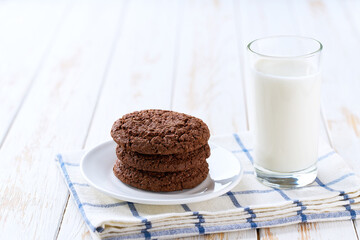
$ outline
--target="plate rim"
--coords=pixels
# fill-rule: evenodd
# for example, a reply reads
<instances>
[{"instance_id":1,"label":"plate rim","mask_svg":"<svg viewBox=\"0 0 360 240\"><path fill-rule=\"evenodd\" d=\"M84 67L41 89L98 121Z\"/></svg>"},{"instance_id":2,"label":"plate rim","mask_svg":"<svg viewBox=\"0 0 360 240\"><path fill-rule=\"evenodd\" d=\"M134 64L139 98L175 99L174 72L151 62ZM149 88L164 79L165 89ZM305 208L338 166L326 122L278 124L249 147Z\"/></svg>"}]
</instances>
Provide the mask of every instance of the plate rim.
<instances>
[{"instance_id":1,"label":"plate rim","mask_svg":"<svg viewBox=\"0 0 360 240\"><path fill-rule=\"evenodd\" d=\"M185 198L177 199L167 199L163 201L157 199L153 200L146 198L147 199L129 197L123 194L114 194L107 190L102 188L96 184L85 174L84 169L84 164L85 160L91 153L95 152L100 149L109 144L117 144L112 140L108 140L93 147L85 152L80 161L80 171L82 176L91 187L93 187L97 190L107 195L115 198L119 200L148 205L174 205L192 203L200 202L209 200L215 198L224 194L232 189L237 185L238 185L242 178L244 173L244 169L240 160L236 155L227 149L218 145L210 140L208 145L218 148L222 149L232 154L237 160L240 167L239 175L237 174L236 180L227 186L223 188L218 191L210 193L206 195L201 194L197 196ZM146 190L136 189L133 190L145 191ZM210 176L208 175L204 182ZM123 183L126 187L128 186L124 183ZM153 193L158 193L157 191Z\"/></svg>"}]
</instances>

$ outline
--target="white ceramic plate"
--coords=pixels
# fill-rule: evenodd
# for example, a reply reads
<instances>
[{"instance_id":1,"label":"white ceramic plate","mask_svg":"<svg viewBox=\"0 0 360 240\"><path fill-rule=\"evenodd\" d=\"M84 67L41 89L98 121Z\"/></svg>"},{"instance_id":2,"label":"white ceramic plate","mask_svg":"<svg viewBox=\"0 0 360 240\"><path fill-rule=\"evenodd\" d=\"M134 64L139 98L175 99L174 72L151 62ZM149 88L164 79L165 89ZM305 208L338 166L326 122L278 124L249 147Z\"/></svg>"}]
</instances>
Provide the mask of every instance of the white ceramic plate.
<instances>
[{"instance_id":1,"label":"white ceramic plate","mask_svg":"<svg viewBox=\"0 0 360 240\"><path fill-rule=\"evenodd\" d=\"M109 141L99 145L86 153L81 162L80 168L84 177L89 184L100 191L113 197L121 200L144 204L163 205L167 205L180 204L203 201L219 196L229 191L238 184L241 179L243 172L240 162L235 155L225 149L210 143L211 151L211 156L206 160L209 164L209 174L205 181L196 187L191 189L180 191L163 193L146 191L135 188L123 183L114 176L112 169L117 158L115 153L116 143L112 141Z\"/></svg>"}]
</instances>

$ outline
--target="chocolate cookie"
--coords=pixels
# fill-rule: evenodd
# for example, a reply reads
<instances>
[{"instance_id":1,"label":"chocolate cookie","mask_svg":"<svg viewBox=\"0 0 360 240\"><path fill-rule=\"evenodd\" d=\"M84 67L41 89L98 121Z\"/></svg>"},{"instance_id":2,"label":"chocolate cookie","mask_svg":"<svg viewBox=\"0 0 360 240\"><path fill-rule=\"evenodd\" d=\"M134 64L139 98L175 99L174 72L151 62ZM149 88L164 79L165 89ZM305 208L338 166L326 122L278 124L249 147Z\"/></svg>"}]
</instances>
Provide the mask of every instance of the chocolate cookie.
<instances>
[{"instance_id":1,"label":"chocolate cookie","mask_svg":"<svg viewBox=\"0 0 360 240\"><path fill-rule=\"evenodd\" d=\"M201 120L192 116L172 111L151 109L153 110L146 110L133 112L125 115L114 123L111 130L111 135L115 142L127 151L132 151L144 154L158 154L162 155L177 154L193 151L205 145L210 137L210 133L206 124Z\"/></svg>"},{"instance_id":2,"label":"chocolate cookie","mask_svg":"<svg viewBox=\"0 0 360 240\"><path fill-rule=\"evenodd\" d=\"M198 185L206 179L209 170L206 162L198 167L183 171L177 172L171 172L163 173L146 171L138 170L132 167L128 166L124 164L118 159L114 166L113 171L116 177L124 183L137 188L150 191L165 192L176 191L193 188Z\"/></svg>"},{"instance_id":3,"label":"chocolate cookie","mask_svg":"<svg viewBox=\"0 0 360 240\"><path fill-rule=\"evenodd\" d=\"M182 171L205 164L206 160L210 155L210 148L208 144L207 144L202 147L193 151L181 154L165 155L150 155L131 152L124 150L121 146L117 146L116 151L117 156L123 163L136 169L141 170L159 172L173 172Z\"/></svg>"}]
</instances>

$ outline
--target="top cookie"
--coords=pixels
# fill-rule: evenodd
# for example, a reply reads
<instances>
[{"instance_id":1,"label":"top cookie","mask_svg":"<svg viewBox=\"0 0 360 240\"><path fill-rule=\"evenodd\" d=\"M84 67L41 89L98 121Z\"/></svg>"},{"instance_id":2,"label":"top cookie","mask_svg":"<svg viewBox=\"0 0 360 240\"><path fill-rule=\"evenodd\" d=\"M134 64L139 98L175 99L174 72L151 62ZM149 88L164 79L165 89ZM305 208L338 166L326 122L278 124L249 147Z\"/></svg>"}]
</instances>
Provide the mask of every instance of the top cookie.
<instances>
[{"instance_id":1,"label":"top cookie","mask_svg":"<svg viewBox=\"0 0 360 240\"><path fill-rule=\"evenodd\" d=\"M206 124L201 120L192 116L185 114L172 111L151 109L133 112L125 115L114 123L111 130L111 135L115 142L127 150L145 154L158 154L162 155L175 154L179 154L195 150L206 144L210 136L209 130Z\"/></svg>"}]
</instances>

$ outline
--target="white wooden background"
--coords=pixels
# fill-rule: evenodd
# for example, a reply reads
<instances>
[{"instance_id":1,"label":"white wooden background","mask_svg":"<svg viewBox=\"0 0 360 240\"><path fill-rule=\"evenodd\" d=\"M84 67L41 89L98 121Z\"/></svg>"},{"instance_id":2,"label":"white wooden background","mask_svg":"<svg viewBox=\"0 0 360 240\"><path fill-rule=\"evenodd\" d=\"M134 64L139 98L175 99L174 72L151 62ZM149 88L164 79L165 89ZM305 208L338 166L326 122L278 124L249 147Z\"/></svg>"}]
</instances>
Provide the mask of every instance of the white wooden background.
<instances>
[{"instance_id":1,"label":"white wooden background","mask_svg":"<svg viewBox=\"0 0 360 240\"><path fill-rule=\"evenodd\" d=\"M130 1L110 0L54 0L42 1L0 0L0 239L89 239L90 235L75 205L53 160L55 152L91 147L109 138L109 131L114 120L128 112L148 108L172 109L198 116L207 122L213 135L224 134L251 129L251 121L248 116L252 111L247 89L248 84L245 46L250 40L269 35L292 34L316 37L324 44L323 61L324 78L322 92L322 134L347 161L355 171L360 172L360 1L342 0L238 0L188 0L134 0ZM208 239L238 238L251 239L357 239L360 233L360 221L350 221L304 224L275 228L243 231L229 234L219 234L202 237Z\"/></svg>"}]
</instances>

